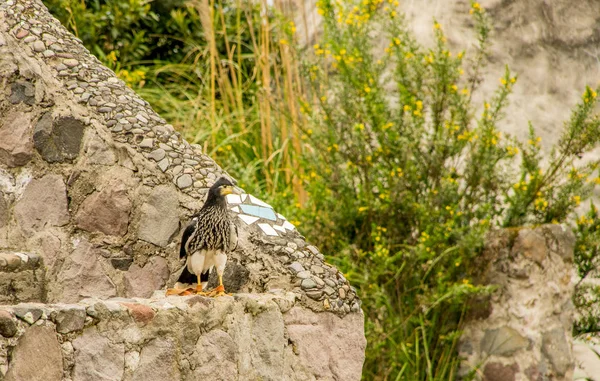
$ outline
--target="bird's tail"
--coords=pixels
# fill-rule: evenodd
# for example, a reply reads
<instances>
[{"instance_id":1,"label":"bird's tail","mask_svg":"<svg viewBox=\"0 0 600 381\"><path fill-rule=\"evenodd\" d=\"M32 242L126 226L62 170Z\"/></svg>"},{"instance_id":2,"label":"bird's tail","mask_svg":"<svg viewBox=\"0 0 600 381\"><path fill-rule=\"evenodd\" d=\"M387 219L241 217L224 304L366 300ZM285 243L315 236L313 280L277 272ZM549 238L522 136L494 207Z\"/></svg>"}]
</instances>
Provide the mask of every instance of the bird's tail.
<instances>
[{"instance_id":1,"label":"bird's tail","mask_svg":"<svg viewBox=\"0 0 600 381\"><path fill-rule=\"evenodd\" d=\"M178 282L188 284L197 283L197 276L193 274L188 270L187 265L185 265L182 272L179 277ZM209 278L209 272L208 270L201 274L200 278L201 282L208 282Z\"/></svg>"}]
</instances>

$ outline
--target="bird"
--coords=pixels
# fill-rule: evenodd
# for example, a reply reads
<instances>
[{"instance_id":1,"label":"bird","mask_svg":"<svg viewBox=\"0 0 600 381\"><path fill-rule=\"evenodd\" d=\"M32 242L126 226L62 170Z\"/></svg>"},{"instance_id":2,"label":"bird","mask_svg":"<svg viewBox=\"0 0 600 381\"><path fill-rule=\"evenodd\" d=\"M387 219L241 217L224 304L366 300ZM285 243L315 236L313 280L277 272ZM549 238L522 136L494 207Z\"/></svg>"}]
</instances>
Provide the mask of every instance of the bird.
<instances>
[{"instance_id":1,"label":"bird","mask_svg":"<svg viewBox=\"0 0 600 381\"><path fill-rule=\"evenodd\" d=\"M209 189L206 201L200 210L192 216L191 221L184 230L179 253L181 259L186 257L186 264L180 276L178 283L197 283L196 289L180 289L176 288L167 290L167 295L185 295L193 293L211 296L221 296L226 294L222 279L227 260L227 255L237 249L238 241L238 234L237 227L230 217L225 196L234 193L234 184L225 177L220 177ZM209 274L215 266L218 277L218 286L209 293L203 292L208 283Z\"/></svg>"}]
</instances>

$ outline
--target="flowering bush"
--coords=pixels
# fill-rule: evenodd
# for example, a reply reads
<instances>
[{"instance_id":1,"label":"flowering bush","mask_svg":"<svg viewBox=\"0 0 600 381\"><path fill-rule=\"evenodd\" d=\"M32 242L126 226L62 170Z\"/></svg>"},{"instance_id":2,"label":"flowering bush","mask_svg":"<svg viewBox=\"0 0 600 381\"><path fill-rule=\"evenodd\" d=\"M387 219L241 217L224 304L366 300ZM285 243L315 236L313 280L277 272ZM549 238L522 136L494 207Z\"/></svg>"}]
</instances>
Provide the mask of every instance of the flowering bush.
<instances>
[{"instance_id":1,"label":"flowering bush","mask_svg":"<svg viewBox=\"0 0 600 381\"><path fill-rule=\"evenodd\" d=\"M309 236L330 253L340 253L332 259L343 268L363 298L369 344L365 374L366 379L454 379L458 362L455 349L460 332L460 321L467 311L469 297L491 291L473 283L474 259L481 251L484 234L491 228L565 222L582 201L589 197L599 179L590 179L598 163L579 164L579 156L597 145L599 121L593 113L597 91L587 88L546 164L541 163L540 140L531 126L529 141L521 142L500 132L498 127L517 77L507 68L499 80L497 91L479 106L472 102L486 54L490 27L483 7L473 2L470 11L478 33L479 51L467 62L462 51L455 54L449 50L441 24L433 22L436 44L431 50L420 46L406 29L393 1L367 0L361 2L322 0L317 3L325 25L323 40L313 47L315 58L305 69L316 101L304 104L303 111L312 124L310 144L316 149L306 157L306 186L311 198L298 220L310 221ZM381 38L387 40L387 46L376 49Z\"/></svg>"}]
</instances>

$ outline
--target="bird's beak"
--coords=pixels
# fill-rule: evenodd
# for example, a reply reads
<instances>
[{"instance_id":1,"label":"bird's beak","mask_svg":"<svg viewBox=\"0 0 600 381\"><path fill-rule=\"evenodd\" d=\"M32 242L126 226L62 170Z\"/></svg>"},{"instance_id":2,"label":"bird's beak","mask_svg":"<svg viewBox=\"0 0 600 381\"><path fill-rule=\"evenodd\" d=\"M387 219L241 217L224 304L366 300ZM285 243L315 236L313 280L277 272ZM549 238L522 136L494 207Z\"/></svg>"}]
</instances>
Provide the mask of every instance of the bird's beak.
<instances>
[{"instance_id":1,"label":"bird's beak","mask_svg":"<svg viewBox=\"0 0 600 381\"><path fill-rule=\"evenodd\" d=\"M223 186L220 192L221 196L226 196L224 195L232 194L233 192L233 187L229 186Z\"/></svg>"}]
</instances>

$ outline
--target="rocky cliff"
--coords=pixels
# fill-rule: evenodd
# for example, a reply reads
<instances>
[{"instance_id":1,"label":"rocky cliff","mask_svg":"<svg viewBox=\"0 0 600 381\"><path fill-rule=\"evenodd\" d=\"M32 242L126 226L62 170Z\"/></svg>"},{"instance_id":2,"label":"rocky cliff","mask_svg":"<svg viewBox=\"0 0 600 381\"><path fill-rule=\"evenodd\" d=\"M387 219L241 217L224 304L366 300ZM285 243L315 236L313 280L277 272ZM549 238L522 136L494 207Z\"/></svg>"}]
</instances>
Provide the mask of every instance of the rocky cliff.
<instances>
[{"instance_id":1,"label":"rocky cliff","mask_svg":"<svg viewBox=\"0 0 600 381\"><path fill-rule=\"evenodd\" d=\"M0 303L12 305L0 308L0 379L35 380L142 379L158 373L157 379L189 379L209 373L224 379L359 379L364 355L363 317L355 291L336 268L326 263L318 249L306 243L294 226L267 204L246 193L228 196L228 204L240 228L240 248L231 256L225 275L225 287L239 296L213 301L201 297L145 299L174 282L182 265L177 254L181 227L202 204L208 188L219 176L231 177L197 146L189 144L148 105L93 56L49 14L39 0L8 0L0 3Z\"/></svg>"}]
</instances>

